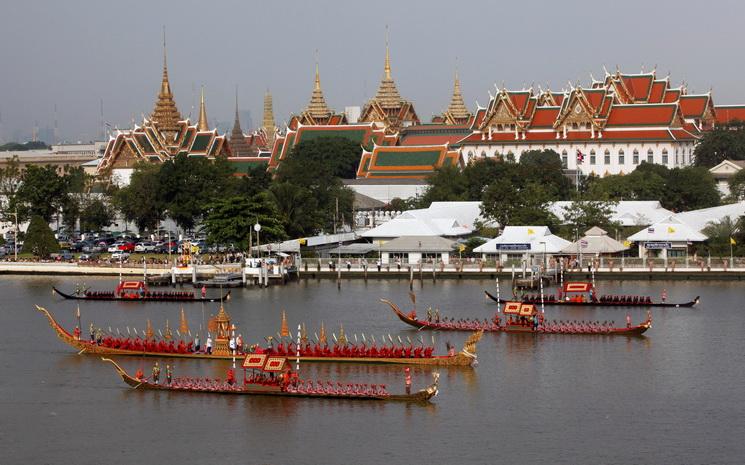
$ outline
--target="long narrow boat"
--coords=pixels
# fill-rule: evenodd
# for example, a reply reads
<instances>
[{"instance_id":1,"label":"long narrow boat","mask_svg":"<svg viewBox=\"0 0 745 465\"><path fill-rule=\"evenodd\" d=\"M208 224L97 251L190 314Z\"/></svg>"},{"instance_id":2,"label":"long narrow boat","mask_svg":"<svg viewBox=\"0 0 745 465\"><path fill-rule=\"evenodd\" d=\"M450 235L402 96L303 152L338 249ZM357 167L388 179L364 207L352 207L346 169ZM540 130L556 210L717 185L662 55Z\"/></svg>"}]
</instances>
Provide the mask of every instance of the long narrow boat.
<instances>
[{"instance_id":1,"label":"long narrow boat","mask_svg":"<svg viewBox=\"0 0 745 465\"><path fill-rule=\"evenodd\" d=\"M411 394L391 394L387 392L385 385L351 384L344 385L330 382L314 382L295 378L290 381L277 378L268 379L264 382L244 381L242 385L220 380L193 378L177 378L168 383L161 384L145 378L131 376L119 365L111 359L102 358L102 360L111 363L123 381L133 389L230 395L251 395L354 400L415 402L426 403L438 394L439 373L434 372L432 384ZM275 358L275 360L266 360L267 364L274 363L272 371L280 372L287 364L284 359Z\"/></svg>"},{"instance_id":2,"label":"long narrow boat","mask_svg":"<svg viewBox=\"0 0 745 465\"><path fill-rule=\"evenodd\" d=\"M171 345L150 344L149 350L138 337L135 348L127 345L127 348L109 346L105 344L80 338L71 333L59 324L50 312L46 309L37 305L36 309L45 315L51 327L61 341L77 350L79 354L143 356L177 358L184 359L204 359L227 360L235 357L229 352L195 352L191 350L179 351L175 344ZM474 365L477 359L477 351L476 346L484 332L477 330L466 340L461 351L452 355L408 356L401 356L401 352L373 356L355 355L315 354L302 351L299 359L303 362L326 362L349 363L378 364L396 364L442 366L469 366ZM292 353L279 353L275 351L264 351L260 353L275 356L285 356L294 360L297 356ZM236 357L242 357L246 354L238 353Z\"/></svg>"},{"instance_id":3,"label":"long narrow boat","mask_svg":"<svg viewBox=\"0 0 745 465\"><path fill-rule=\"evenodd\" d=\"M658 307L677 308L692 307L699 303L699 295L690 301L681 303L674 303L662 301L653 301L650 296L630 295L596 295L594 286L590 283L584 282L567 282L559 291L558 296L553 294L544 295L542 302L540 295L533 294L523 297L520 301L524 303L540 304L554 306L610 307ZM511 300L498 298L484 290L486 296L490 299L501 304L505 304Z\"/></svg>"},{"instance_id":4,"label":"long narrow boat","mask_svg":"<svg viewBox=\"0 0 745 465\"><path fill-rule=\"evenodd\" d=\"M141 281L124 281L118 285L114 291L95 291L87 290L70 294L64 292L53 286L53 291L66 299L79 300L108 301L144 302L219 302L229 298L230 290L218 297L201 297L197 295L192 291L152 291L148 288L147 284Z\"/></svg>"},{"instance_id":5,"label":"long narrow boat","mask_svg":"<svg viewBox=\"0 0 745 465\"><path fill-rule=\"evenodd\" d=\"M626 327L615 327L614 322L560 321L544 321L542 315L533 304L518 302L507 302L504 309L505 322L498 316L491 320L452 320L446 319L438 321L422 320L417 317L415 312L405 313L395 304L385 299L380 299L383 303L387 304L401 321L420 330L424 329L442 331L473 331L519 333L552 334L593 335L614 335L637 336L647 331L652 325L652 314L648 312L646 320L638 325L632 325L628 322ZM537 324L532 323L537 320Z\"/></svg>"}]
</instances>

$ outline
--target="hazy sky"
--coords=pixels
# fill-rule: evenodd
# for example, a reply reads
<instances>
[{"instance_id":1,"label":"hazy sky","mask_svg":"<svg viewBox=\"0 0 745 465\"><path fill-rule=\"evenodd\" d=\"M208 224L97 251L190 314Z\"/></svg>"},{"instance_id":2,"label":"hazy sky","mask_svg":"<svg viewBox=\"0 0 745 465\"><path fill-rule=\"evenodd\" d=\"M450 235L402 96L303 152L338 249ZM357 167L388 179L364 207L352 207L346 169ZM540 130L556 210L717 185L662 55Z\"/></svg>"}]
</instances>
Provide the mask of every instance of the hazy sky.
<instances>
[{"instance_id":1,"label":"hazy sky","mask_svg":"<svg viewBox=\"0 0 745 465\"><path fill-rule=\"evenodd\" d=\"M393 76L403 97L413 101L422 121L446 108L452 91L453 73L457 62L466 103L473 109L477 101L484 105L495 82L513 88L538 84L557 90L567 86L567 81L588 83L590 73L602 78L604 67L633 72L656 65L660 77L670 73L674 85L686 80L691 91L706 92L712 86L716 104L745 103L743 44L745 40L745 2L739 1L538 1L325 1L137 1L109 2L77 0L57 1L3 0L0 16L0 112L3 116L0 137L7 141L20 130L29 135L36 120L41 127L53 125L55 103L61 136L67 140L92 139L99 131L99 101L103 98L105 119L115 126L126 127L151 111L159 86L162 62L161 30L166 25L169 71L176 102L183 115L197 116L199 85L205 85L209 123L233 120L235 84L239 85L240 109L251 111L255 124L261 121L263 94L268 87L273 95L278 124L306 106L312 91L315 49L319 50L322 85L328 104L336 110L362 103L375 92L383 71L386 23L389 27Z\"/></svg>"}]
</instances>

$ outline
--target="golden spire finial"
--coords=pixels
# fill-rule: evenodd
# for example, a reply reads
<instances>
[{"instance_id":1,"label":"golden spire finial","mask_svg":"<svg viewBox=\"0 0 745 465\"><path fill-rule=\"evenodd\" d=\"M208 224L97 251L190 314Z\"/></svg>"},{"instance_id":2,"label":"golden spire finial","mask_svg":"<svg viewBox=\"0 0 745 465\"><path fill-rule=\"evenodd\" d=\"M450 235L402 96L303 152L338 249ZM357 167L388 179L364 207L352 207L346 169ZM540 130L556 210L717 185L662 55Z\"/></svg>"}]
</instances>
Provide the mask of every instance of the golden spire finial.
<instances>
[{"instance_id":1,"label":"golden spire finial","mask_svg":"<svg viewBox=\"0 0 745 465\"><path fill-rule=\"evenodd\" d=\"M390 64L389 45L389 38L388 25L386 25L386 34L385 39L386 45L385 68L385 78L387 79L391 79L391 68Z\"/></svg>"},{"instance_id":2,"label":"golden spire finial","mask_svg":"<svg viewBox=\"0 0 745 465\"><path fill-rule=\"evenodd\" d=\"M269 147L273 146L276 130L276 126L273 111L273 100L268 88L267 89L264 100L263 122L262 127L266 135L267 145Z\"/></svg>"},{"instance_id":3,"label":"golden spire finial","mask_svg":"<svg viewBox=\"0 0 745 465\"><path fill-rule=\"evenodd\" d=\"M451 124L463 124L471 115L464 102L461 91L458 71L457 64L454 75L454 85L451 100L445 115L445 119Z\"/></svg>"},{"instance_id":4,"label":"golden spire finial","mask_svg":"<svg viewBox=\"0 0 745 465\"><path fill-rule=\"evenodd\" d=\"M207 120L206 108L204 94L204 86L201 86L200 110L197 128L198 131L209 131L209 128Z\"/></svg>"},{"instance_id":5,"label":"golden spire finial","mask_svg":"<svg viewBox=\"0 0 745 465\"><path fill-rule=\"evenodd\" d=\"M306 111L314 120L324 119L331 116L332 112L327 105L321 88L319 67L318 60L318 52L316 49L316 63L314 87L308 107L307 106Z\"/></svg>"},{"instance_id":6,"label":"golden spire finial","mask_svg":"<svg viewBox=\"0 0 745 465\"><path fill-rule=\"evenodd\" d=\"M158 129L168 134L175 134L179 131L178 122L182 119L173 99L173 95L170 86L167 65L166 44L165 25L163 28L163 66L161 88L153 111L149 118L158 125Z\"/></svg>"}]
</instances>

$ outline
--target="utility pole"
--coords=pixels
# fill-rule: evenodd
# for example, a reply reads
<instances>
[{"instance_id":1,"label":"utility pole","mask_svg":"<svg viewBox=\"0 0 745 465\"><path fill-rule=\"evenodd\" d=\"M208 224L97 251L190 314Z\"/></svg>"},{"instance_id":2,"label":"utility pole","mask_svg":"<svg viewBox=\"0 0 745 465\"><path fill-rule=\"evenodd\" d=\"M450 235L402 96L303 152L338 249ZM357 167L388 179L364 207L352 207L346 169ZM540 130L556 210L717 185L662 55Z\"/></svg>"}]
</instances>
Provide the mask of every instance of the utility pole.
<instances>
[{"instance_id":1,"label":"utility pole","mask_svg":"<svg viewBox=\"0 0 745 465\"><path fill-rule=\"evenodd\" d=\"M18 216L17 207L14 213L15 221L14 242L14 261L17 262L18 260L17 254L18 252L18 230L19 232L18 223Z\"/></svg>"}]
</instances>

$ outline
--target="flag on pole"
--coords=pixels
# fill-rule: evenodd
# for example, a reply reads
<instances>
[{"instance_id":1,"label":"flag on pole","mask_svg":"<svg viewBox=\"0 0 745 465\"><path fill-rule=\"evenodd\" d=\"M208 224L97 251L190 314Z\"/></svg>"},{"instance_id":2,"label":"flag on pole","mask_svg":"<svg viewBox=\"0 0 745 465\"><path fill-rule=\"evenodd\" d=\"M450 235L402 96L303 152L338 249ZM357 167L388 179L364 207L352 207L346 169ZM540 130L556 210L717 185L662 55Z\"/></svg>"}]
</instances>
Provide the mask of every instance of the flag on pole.
<instances>
[{"instance_id":1,"label":"flag on pole","mask_svg":"<svg viewBox=\"0 0 745 465\"><path fill-rule=\"evenodd\" d=\"M576 154L577 163L580 164L584 162L584 155L578 148L577 150L577 156Z\"/></svg>"},{"instance_id":2,"label":"flag on pole","mask_svg":"<svg viewBox=\"0 0 745 465\"><path fill-rule=\"evenodd\" d=\"M669 226L667 230L669 234L670 233L674 233L675 231L674 227L670 226Z\"/></svg>"},{"instance_id":3,"label":"flag on pole","mask_svg":"<svg viewBox=\"0 0 745 465\"><path fill-rule=\"evenodd\" d=\"M734 238L730 237L730 243L731 245L735 245L737 244Z\"/></svg>"}]
</instances>

